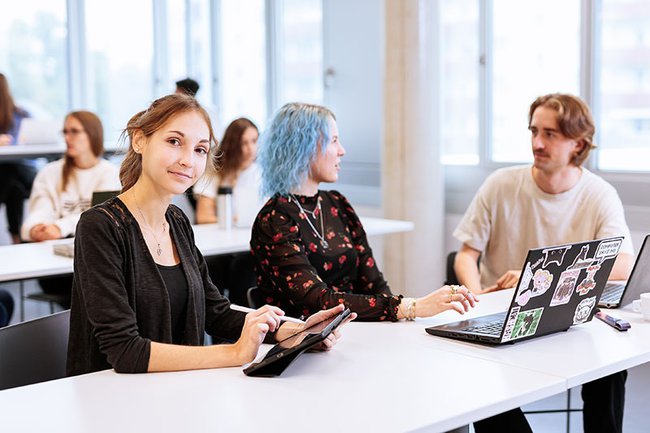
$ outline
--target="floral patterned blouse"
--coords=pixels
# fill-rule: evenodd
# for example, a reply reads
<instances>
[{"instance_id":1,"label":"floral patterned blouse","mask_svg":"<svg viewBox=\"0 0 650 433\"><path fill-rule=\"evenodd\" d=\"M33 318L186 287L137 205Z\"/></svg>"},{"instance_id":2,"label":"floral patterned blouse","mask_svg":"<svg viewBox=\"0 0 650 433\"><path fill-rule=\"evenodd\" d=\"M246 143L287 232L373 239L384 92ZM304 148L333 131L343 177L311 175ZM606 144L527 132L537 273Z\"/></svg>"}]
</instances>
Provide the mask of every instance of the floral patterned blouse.
<instances>
[{"instance_id":1,"label":"floral patterned blouse","mask_svg":"<svg viewBox=\"0 0 650 433\"><path fill-rule=\"evenodd\" d=\"M265 296L268 304L279 306L289 315L308 316L322 309L327 309L342 303L358 314L360 320L397 320L397 312L402 296L394 296L376 265L361 222L347 199L337 191L320 191L314 196L276 196L270 199L259 212L252 230L251 248L258 277L257 285ZM323 236L325 242L321 241L319 234ZM321 209L323 214L321 227Z\"/></svg>"}]
</instances>

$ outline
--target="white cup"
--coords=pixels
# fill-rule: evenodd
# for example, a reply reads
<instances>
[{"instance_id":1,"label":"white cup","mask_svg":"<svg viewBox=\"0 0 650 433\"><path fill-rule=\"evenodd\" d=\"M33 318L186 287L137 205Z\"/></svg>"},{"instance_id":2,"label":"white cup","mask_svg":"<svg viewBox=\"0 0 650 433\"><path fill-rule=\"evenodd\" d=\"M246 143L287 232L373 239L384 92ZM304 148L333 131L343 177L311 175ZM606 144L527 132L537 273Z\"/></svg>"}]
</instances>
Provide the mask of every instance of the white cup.
<instances>
[{"instance_id":1,"label":"white cup","mask_svg":"<svg viewBox=\"0 0 650 433\"><path fill-rule=\"evenodd\" d=\"M642 313L644 319L650 321L650 293L642 293L639 300L633 300L633 311Z\"/></svg>"}]
</instances>

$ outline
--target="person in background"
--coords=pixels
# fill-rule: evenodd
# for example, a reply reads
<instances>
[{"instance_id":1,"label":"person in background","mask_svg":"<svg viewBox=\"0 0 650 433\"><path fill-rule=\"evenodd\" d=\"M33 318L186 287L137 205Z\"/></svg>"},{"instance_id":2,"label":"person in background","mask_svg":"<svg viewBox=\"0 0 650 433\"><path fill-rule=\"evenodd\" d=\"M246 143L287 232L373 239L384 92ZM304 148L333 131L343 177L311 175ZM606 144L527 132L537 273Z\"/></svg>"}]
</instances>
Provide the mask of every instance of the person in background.
<instances>
[{"instance_id":1,"label":"person in background","mask_svg":"<svg viewBox=\"0 0 650 433\"><path fill-rule=\"evenodd\" d=\"M259 169L255 162L257 151L258 130L253 122L245 118L240 118L235 120L227 127L220 145L217 163L221 167L218 176L201 178L193 188L196 199L196 223L201 224L217 222L217 192L219 187L232 187L232 207L233 223L238 226L250 227L263 203L259 196L260 178ZM215 256L207 260L213 282L226 293L232 303L247 305L246 290L255 284L255 276L252 259L250 253Z\"/></svg>"},{"instance_id":2,"label":"person in background","mask_svg":"<svg viewBox=\"0 0 650 433\"><path fill-rule=\"evenodd\" d=\"M14 306L14 302L12 297L10 293L4 289L0 289L0 328L6 326L10 323L13 312Z\"/></svg>"},{"instance_id":3,"label":"person in background","mask_svg":"<svg viewBox=\"0 0 650 433\"><path fill-rule=\"evenodd\" d=\"M6 163L0 163L0 204L4 203L6 207L7 224L13 243L20 243L20 228L23 220L24 202L29 196L34 178L36 174L36 169L30 160L20 160ZM0 72L0 146L15 145L17 139L22 119L30 116L26 111L15 105L6 76Z\"/></svg>"},{"instance_id":4,"label":"person in background","mask_svg":"<svg viewBox=\"0 0 650 433\"><path fill-rule=\"evenodd\" d=\"M262 342L280 340L304 328L341 312L342 306L315 314L303 325L279 321L284 312L276 307L266 306L248 314L230 309L228 300L221 295L210 279L204 259L196 247L189 219L179 208L171 204L172 197L185 192L206 170L214 172L213 155L216 143L208 114L195 99L186 95L172 94L154 101L148 109L133 116L125 127L130 146L120 169L122 193L84 213L79 221L75 243L73 296L70 317L67 374L74 375L112 368L121 373L170 371L237 366L253 361ZM234 343L208 346L203 345L205 332ZM331 349L339 336L337 330L323 342L322 349Z\"/></svg>"},{"instance_id":5,"label":"person in background","mask_svg":"<svg viewBox=\"0 0 650 433\"><path fill-rule=\"evenodd\" d=\"M254 224L250 243L258 278L258 288L265 296L268 303L279 307L292 315L307 315L342 303L358 314L359 319L373 321L386 320L393 321L432 316L446 310L454 310L462 314L475 305L476 300L466 287L458 286L444 286L423 297L416 299L394 295L377 266L360 220L350 203L340 192L319 190L320 182L337 182L341 159L346 153L340 141L335 116L330 110L322 106L299 103L291 103L282 107L275 115L269 127L260 140L258 159L262 173L262 193L271 197L258 214Z\"/></svg>"},{"instance_id":6,"label":"person in background","mask_svg":"<svg viewBox=\"0 0 650 433\"><path fill-rule=\"evenodd\" d=\"M63 133L66 144L66 153L62 159L47 164L36 176L29 200L28 215L22 226L21 235L23 240L35 242L64 238L74 235L76 226L82 212L90 208L93 191L120 190L118 167L103 158L104 146L103 127L99 118L93 113L86 111L76 111L68 114L64 122ZM65 308L69 308L69 296L71 285L70 276L40 279L40 285L45 293L63 295L64 301L60 304Z\"/></svg>"},{"instance_id":7,"label":"person in background","mask_svg":"<svg viewBox=\"0 0 650 433\"><path fill-rule=\"evenodd\" d=\"M186 78L176 82L176 86L175 93L180 93L195 97L200 87L199 83L195 80L190 78Z\"/></svg>"},{"instance_id":8,"label":"person in background","mask_svg":"<svg viewBox=\"0 0 650 433\"><path fill-rule=\"evenodd\" d=\"M455 237L463 243L456 256L454 268L459 281L478 294L515 287L520 276L519 268L529 249L621 235L625 237L620 252L610 275L610 279L623 280L628 278L633 264L633 248L621 201L615 189L608 183L582 166L594 145L592 140L595 132L594 122L588 107L581 99L572 95L559 93L541 96L532 103L529 110L528 123L534 160L533 164L500 169L488 177L477 193L454 233ZM582 394L584 403L583 420L585 432L622 432L626 370L583 385ZM509 413L523 425L521 431L531 430L519 409ZM489 431L490 421L486 419L485 425L475 424L476 432ZM477 262L480 255L480 272Z\"/></svg>"}]
</instances>

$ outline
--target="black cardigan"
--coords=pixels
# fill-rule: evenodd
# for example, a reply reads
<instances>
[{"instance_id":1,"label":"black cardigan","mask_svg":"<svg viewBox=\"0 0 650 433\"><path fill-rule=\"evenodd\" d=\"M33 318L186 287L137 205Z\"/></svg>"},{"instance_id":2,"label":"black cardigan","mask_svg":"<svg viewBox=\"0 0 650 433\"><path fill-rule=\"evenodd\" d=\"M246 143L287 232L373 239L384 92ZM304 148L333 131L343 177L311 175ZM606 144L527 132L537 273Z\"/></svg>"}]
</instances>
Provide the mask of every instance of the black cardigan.
<instances>
[{"instance_id":1,"label":"black cardigan","mask_svg":"<svg viewBox=\"0 0 650 433\"><path fill-rule=\"evenodd\" d=\"M111 368L119 372L137 373L148 371L151 341L172 343L170 300L162 278L143 238L138 224L126 206L116 197L83 213L76 229L73 284L67 366L67 375L75 375ZM246 314L229 309L229 301L221 295L210 279L204 258L195 246L193 233L189 220L179 208L171 204L165 214L188 284L188 299L183 340L184 345L204 345L204 332L232 341L239 339Z\"/></svg>"}]
</instances>

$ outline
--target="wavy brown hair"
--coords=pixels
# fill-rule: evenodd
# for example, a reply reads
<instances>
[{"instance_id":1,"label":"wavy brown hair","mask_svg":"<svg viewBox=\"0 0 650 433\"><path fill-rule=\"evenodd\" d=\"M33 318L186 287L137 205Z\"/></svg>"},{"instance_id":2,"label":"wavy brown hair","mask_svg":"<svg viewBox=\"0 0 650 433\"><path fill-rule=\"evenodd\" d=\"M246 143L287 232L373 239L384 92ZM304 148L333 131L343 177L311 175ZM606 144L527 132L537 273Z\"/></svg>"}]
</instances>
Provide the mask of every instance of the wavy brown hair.
<instances>
[{"instance_id":1,"label":"wavy brown hair","mask_svg":"<svg viewBox=\"0 0 650 433\"><path fill-rule=\"evenodd\" d=\"M15 105L9 86L7 78L4 74L0 73L0 135L10 131L14 125L14 113L17 112L26 115L26 112Z\"/></svg>"},{"instance_id":2,"label":"wavy brown hair","mask_svg":"<svg viewBox=\"0 0 650 433\"><path fill-rule=\"evenodd\" d=\"M530 128L534 111L541 106L551 109L557 112L557 119L560 131L565 137L583 143L582 149L577 152L572 159L573 165L580 166L587 158L591 150L597 147L593 142L593 137L595 133L595 124L590 110L586 103L576 96L570 94L554 93L538 97L531 105L528 118Z\"/></svg>"},{"instance_id":3,"label":"wavy brown hair","mask_svg":"<svg viewBox=\"0 0 650 433\"><path fill-rule=\"evenodd\" d=\"M65 119L74 118L80 122L89 140L92 153L97 157L101 157L104 152L104 138L102 122L96 114L88 111L75 111L68 114ZM64 163L62 173L61 191L65 191L71 176L75 167L74 159L66 154L64 157Z\"/></svg>"},{"instance_id":4,"label":"wavy brown hair","mask_svg":"<svg viewBox=\"0 0 650 433\"><path fill-rule=\"evenodd\" d=\"M120 179L122 186L122 192L129 190L138 180L142 172L142 156L134 151L133 146L134 135L138 132L142 133L147 140L168 121L173 117L182 113L195 111L202 115L209 129L210 154L207 159L206 174L213 175L217 172L218 168L215 154L218 144L214 134L209 115L194 97L184 94L170 94L153 101L149 108L136 114L131 118L122 134L123 138L128 137L129 148L120 168Z\"/></svg>"},{"instance_id":5,"label":"wavy brown hair","mask_svg":"<svg viewBox=\"0 0 650 433\"><path fill-rule=\"evenodd\" d=\"M229 124L225 132L219 147L220 153L218 157L218 164L220 168L221 177L227 177L237 172L242 164L243 155L241 142L244 133L248 128L252 128L259 133L258 129L253 122L246 118L238 118Z\"/></svg>"}]
</instances>

